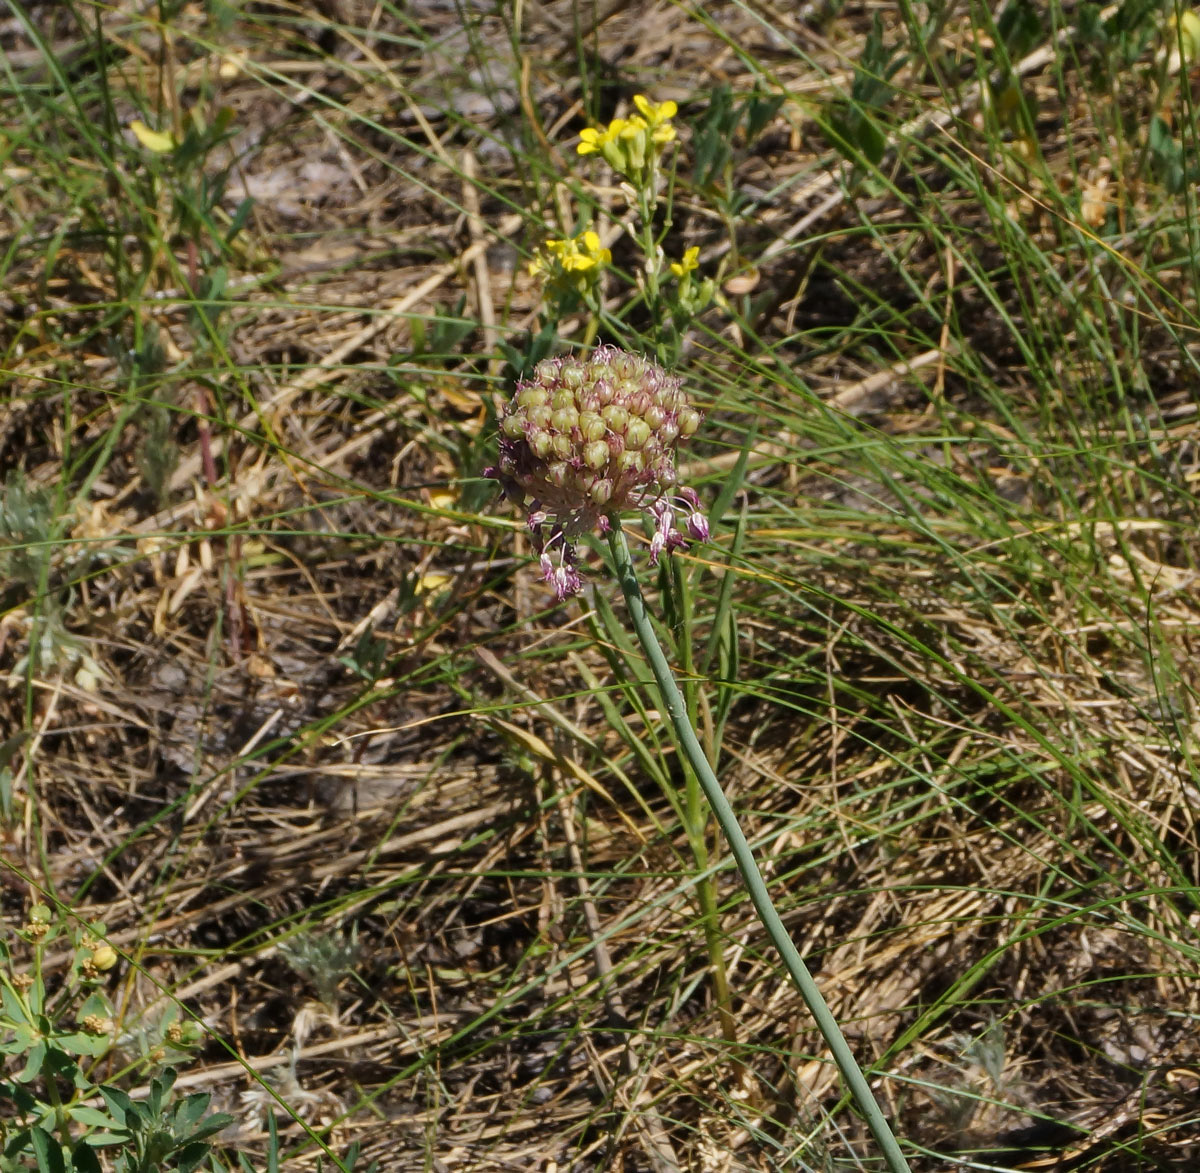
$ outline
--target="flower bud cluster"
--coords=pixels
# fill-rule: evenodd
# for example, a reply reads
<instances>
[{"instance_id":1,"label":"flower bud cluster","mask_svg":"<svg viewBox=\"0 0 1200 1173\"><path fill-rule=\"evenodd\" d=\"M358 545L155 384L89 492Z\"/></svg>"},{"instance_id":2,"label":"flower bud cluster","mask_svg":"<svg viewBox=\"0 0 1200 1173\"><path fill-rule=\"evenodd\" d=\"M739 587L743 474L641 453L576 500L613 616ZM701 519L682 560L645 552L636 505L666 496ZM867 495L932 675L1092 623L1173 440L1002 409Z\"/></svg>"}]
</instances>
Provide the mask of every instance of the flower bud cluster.
<instances>
[{"instance_id":1,"label":"flower bud cluster","mask_svg":"<svg viewBox=\"0 0 1200 1173\"><path fill-rule=\"evenodd\" d=\"M702 418L683 390L681 381L650 361L614 347L600 346L588 358L562 357L539 362L532 379L521 383L500 419L499 464L486 472L499 480L506 496L525 509L546 580L562 600L581 589L572 539L592 529L608 532L611 517L631 508L651 513L657 525L650 552L652 565L661 553L683 546L687 541L675 525L676 514L683 514L689 537L707 539L708 527L694 491L678 487L674 458L677 444L695 434Z\"/></svg>"},{"instance_id":2,"label":"flower bud cluster","mask_svg":"<svg viewBox=\"0 0 1200 1173\"><path fill-rule=\"evenodd\" d=\"M605 127L587 128L582 131L576 150L579 155L600 154L615 171L637 187L644 187L652 182L656 165L664 150L677 136L672 120L677 112L675 101L653 102L639 93L633 99L639 113L627 118L615 118Z\"/></svg>"},{"instance_id":3,"label":"flower bud cluster","mask_svg":"<svg viewBox=\"0 0 1200 1173\"><path fill-rule=\"evenodd\" d=\"M604 269L612 263L612 252L602 244L599 234L592 230L588 230L573 238L547 240L529 264L529 271L532 276L545 278L549 286L561 289L573 289L583 296L596 285Z\"/></svg>"}]
</instances>

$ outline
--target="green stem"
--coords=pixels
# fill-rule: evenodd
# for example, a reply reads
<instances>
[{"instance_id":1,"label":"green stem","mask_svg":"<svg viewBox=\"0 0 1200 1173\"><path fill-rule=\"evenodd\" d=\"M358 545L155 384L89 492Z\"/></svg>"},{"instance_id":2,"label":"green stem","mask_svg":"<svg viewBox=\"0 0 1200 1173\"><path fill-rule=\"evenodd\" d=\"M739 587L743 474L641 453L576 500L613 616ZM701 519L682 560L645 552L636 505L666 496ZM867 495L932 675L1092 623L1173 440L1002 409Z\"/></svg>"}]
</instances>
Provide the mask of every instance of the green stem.
<instances>
[{"instance_id":1,"label":"green stem","mask_svg":"<svg viewBox=\"0 0 1200 1173\"><path fill-rule=\"evenodd\" d=\"M759 917L824 1038L849 1091L860 1110L892 1173L910 1173L908 1164L841 1031L774 906L751 849L690 724L683 699L649 617L619 520L613 517L609 540L615 567L636 632L667 709L679 747L691 765L725 835Z\"/></svg>"}]
</instances>

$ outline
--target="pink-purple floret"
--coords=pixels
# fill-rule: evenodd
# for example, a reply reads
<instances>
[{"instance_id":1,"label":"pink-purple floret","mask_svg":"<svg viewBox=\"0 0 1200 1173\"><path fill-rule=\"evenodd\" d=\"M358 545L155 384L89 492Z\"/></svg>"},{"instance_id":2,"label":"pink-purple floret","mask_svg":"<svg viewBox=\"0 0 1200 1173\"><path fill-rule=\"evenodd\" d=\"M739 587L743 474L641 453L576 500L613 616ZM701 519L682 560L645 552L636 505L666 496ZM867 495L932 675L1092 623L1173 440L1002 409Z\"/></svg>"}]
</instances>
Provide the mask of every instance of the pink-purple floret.
<instances>
[{"instance_id":1,"label":"pink-purple floret","mask_svg":"<svg viewBox=\"0 0 1200 1173\"><path fill-rule=\"evenodd\" d=\"M541 361L530 380L523 381L500 417L499 463L484 474L498 480L505 496L525 511L545 579L561 602L583 588L574 540L587 531L609 532L613 519L626 511L644 511L654 518L655 530L650 546L650 562L687 544L688 539L707 540L709 528L696 493L679 485L674 461L677 445L696 433L702 419L682 388L682 381L645 358L602 344L585 359L569 356Z\"/></svg>"}]
</instances>

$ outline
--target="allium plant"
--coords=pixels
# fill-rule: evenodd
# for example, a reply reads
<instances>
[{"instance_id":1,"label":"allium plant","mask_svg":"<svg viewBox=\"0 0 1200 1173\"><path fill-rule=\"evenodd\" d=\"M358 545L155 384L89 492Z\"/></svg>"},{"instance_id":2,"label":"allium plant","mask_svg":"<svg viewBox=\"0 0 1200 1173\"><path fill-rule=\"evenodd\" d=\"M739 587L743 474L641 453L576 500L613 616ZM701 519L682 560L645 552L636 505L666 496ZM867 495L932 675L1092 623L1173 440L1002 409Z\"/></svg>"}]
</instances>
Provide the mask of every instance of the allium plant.
<instances>
[{"instance_id":1,"label":"allium plant","mask_svg":"<svg viewBox=\"0 0 1200 1173\"><path fill-rule=\"evenodd\" d=\"M708 524L694 490L679 486L674 457L677 444L697 433L702 417L682 388L682 381L646 359L610 346L599 346L587 358L565 357L542 360L536 367L532 379L522 382L501 416L498 466L485 471L499 481L506 497L525 510L545 582L552 585L560 602L580 591L583 582L577 568L576 539L587 532L609 533L613 517L634 510L653 517L655 528L648 556L653 566L661 554L708 537Z\"/></svg>"},{"instance_id":2,"label":"allium plant","mask_svg":"<svg viewBox=\"0 0 1200 1173\"><path fill-rule=\"evenodd\" d=\"M909 1173L906 1160L856 1060L773 903L748 842L690 722L687 707L648 614L619 519L620 513L638 511L654 520L649 562L686 544L687 538L706 540L709 527L695 492L679 486L674 457L677 445L697 432L702 418L683 391L681 381L652 362L613 347L599 346L589 358L568 357L544 360L536 366L532 380L522 382L500 418L499 462L486 473L499 481L506 497L525 510L545 579L561 602L581 589L574 541L589 530L606 534L630 618L657 685L681 755L688 765L688 785L698 783L726 838L760 920L823 1035L851 1095L861 1111L891 1173Z\"/></svg>"}]
</instances>

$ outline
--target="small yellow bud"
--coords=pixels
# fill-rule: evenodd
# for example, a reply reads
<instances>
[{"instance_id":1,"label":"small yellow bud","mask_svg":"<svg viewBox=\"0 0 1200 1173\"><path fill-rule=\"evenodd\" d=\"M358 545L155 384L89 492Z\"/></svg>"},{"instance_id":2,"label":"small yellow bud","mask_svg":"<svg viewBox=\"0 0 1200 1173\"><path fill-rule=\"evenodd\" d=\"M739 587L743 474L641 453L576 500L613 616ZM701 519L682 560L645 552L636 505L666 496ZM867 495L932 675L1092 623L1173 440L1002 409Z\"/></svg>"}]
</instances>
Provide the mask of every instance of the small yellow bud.
<instances>
[{"instance_id":1,"label":"small yellow bud","mask_svg":"<svg viewBox=\"0 0 1200 1173\"><path fill-rule=\"evenodd\" d=\"M94 949L89 960L97 971L104 972L112 969L118 960L118 954L112 947L106 944L101 944Z\"/></svg>"},{"instance_id":2,"label":"small yellow bud","mask_svg":"<svg viewBox=\"0 0 1200 1173\"><path fill-rule=\"evenodd\" d=\"M156 154L163 154L174 150L176 143L174 136L168 132L153 131L146 123L139 119L134 119L129 124L129 128L142 147Z\"/></svg>"}]
</instances>

